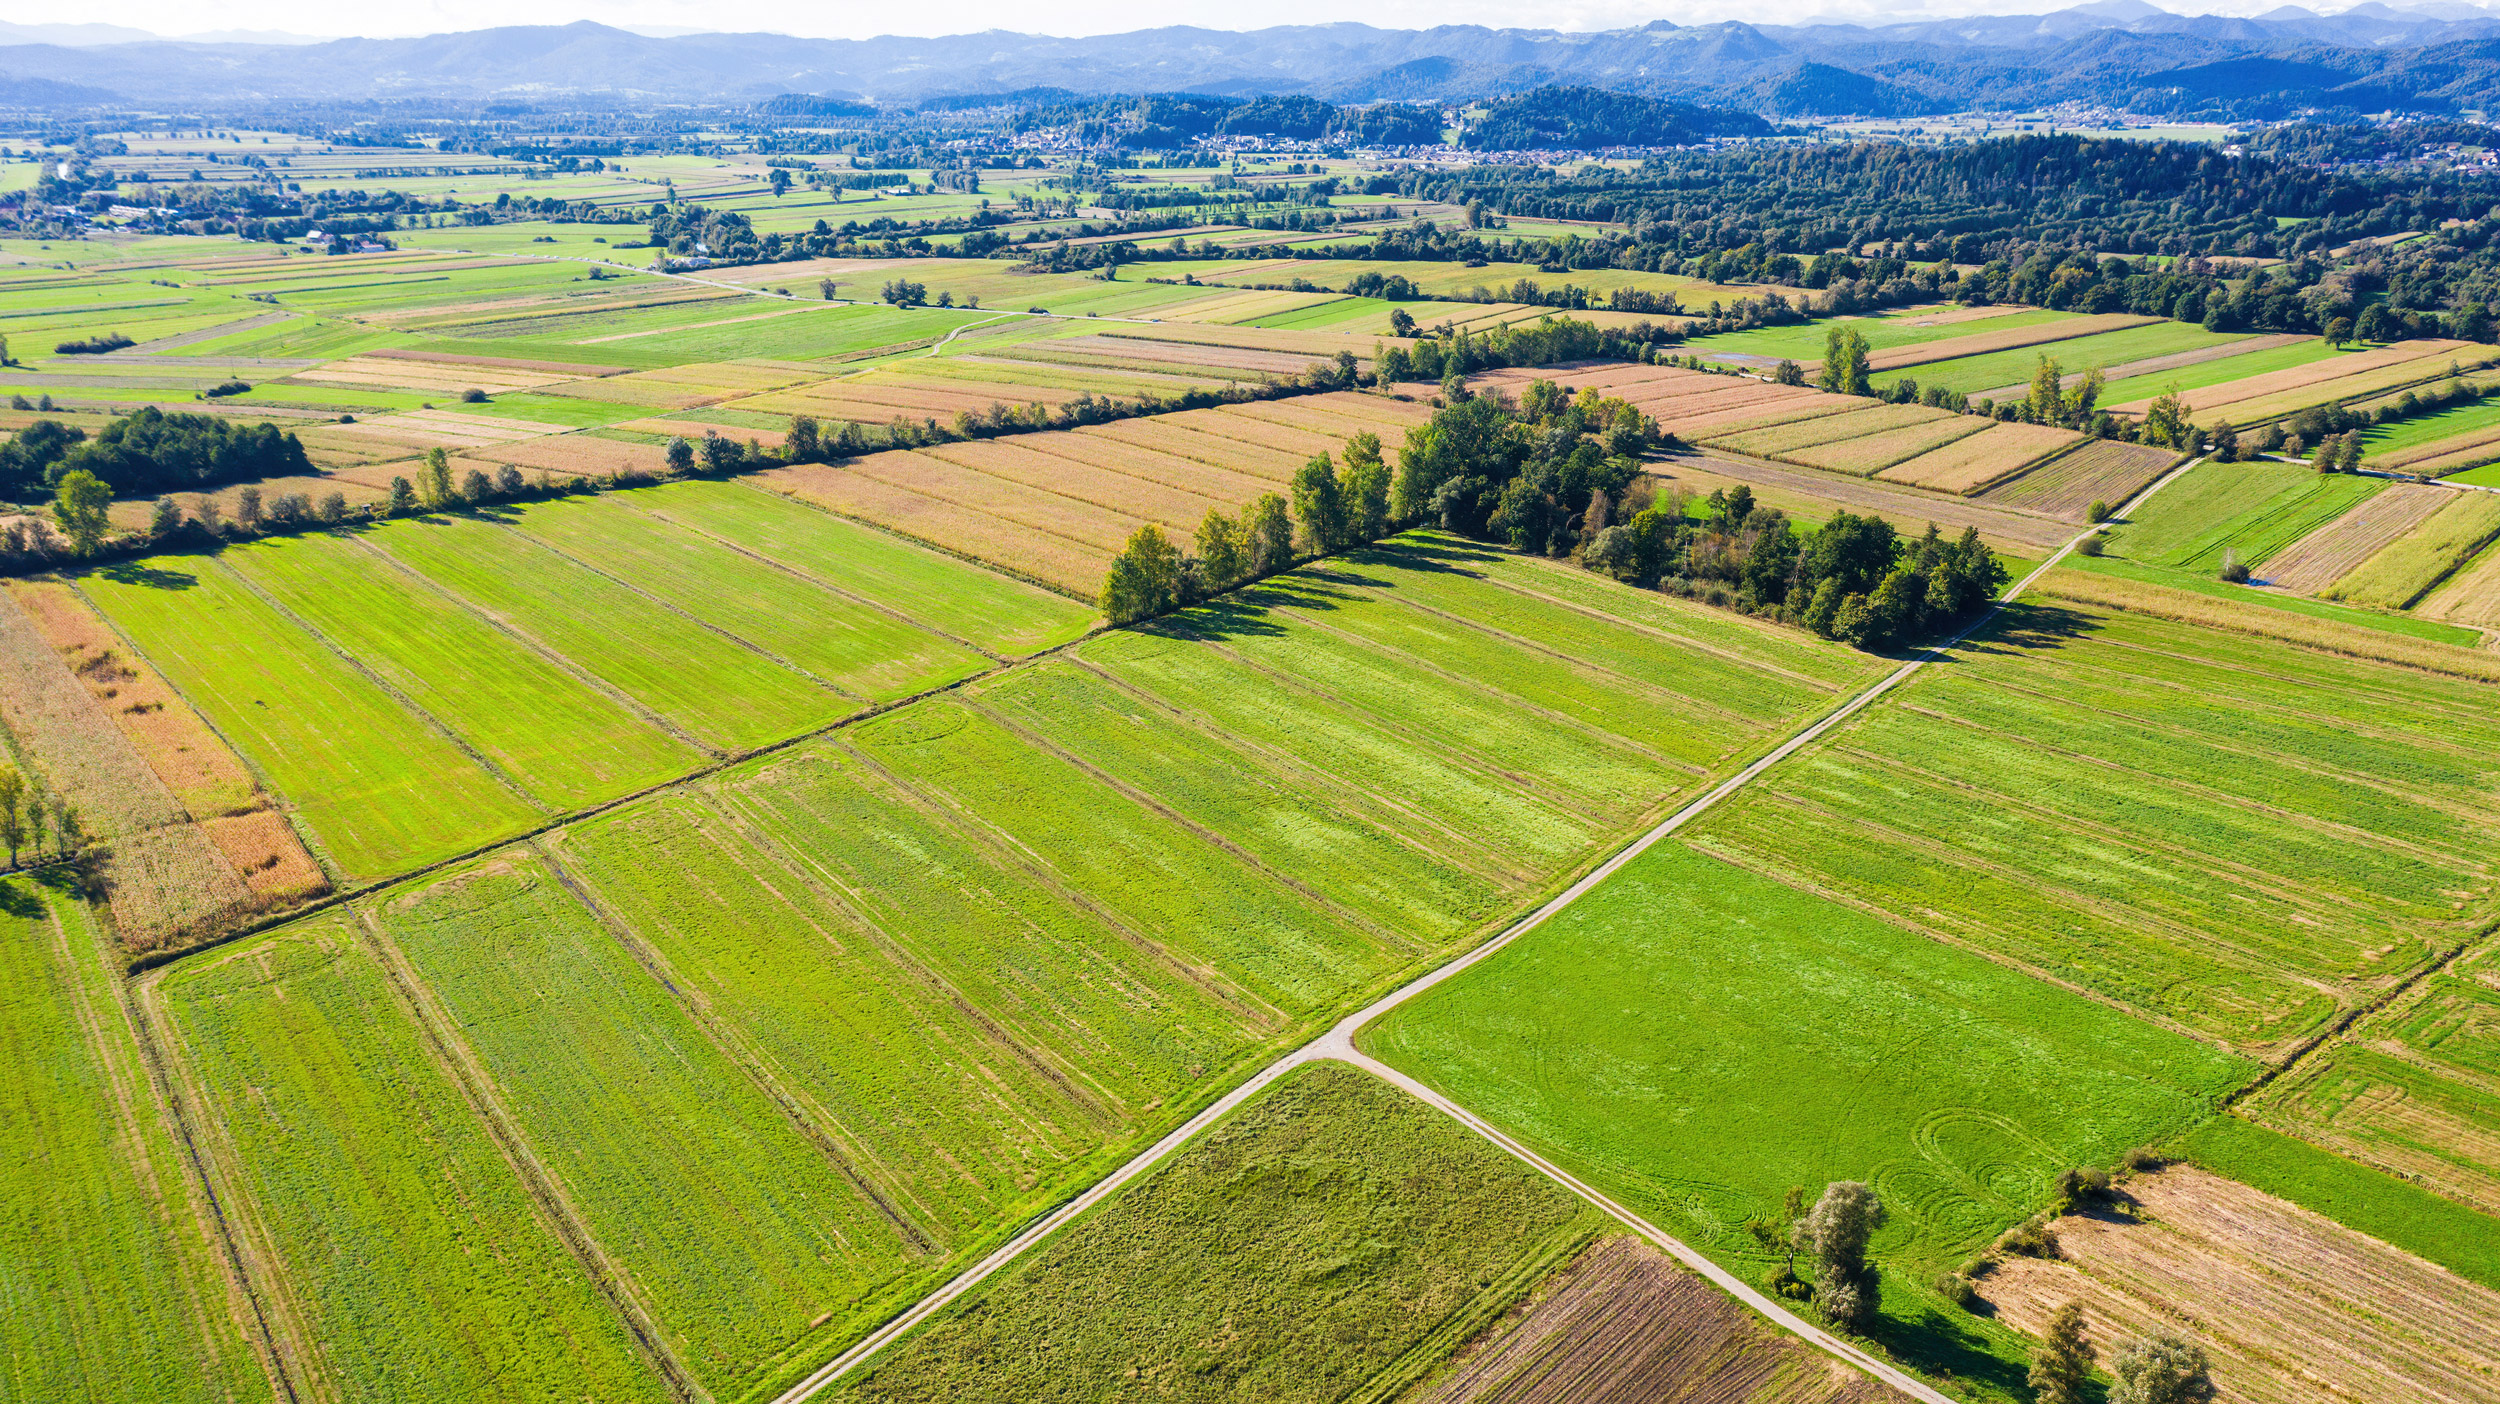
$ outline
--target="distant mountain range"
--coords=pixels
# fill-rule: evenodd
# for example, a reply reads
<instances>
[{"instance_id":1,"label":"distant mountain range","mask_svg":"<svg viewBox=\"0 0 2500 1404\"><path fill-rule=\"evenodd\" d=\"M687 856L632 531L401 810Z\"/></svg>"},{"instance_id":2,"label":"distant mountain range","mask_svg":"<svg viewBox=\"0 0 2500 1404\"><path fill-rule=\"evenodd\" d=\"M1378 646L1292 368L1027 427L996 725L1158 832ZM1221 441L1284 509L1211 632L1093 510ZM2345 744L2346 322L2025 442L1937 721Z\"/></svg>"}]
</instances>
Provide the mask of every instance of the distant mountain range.
<instances>
[{"instance_id":1,"label":"distant mountain range","mask_svg":"<svg viewBox=\"0 0 2500 1404\"><path fill-rule=\"evenodd\" d=\"M1163 91L1245 96L1303 94L1341 102L1452 100L1516 92L1546 84L1581 84L1780 116L1898 116L2084 101L2164 114L2268 119L2306 110L2449 113L2500 106L2500 17L2451 0L2403 11L2373 1L2327 17L2289 4L2254 18L2172 15L2140 0L2103 0L2045 15L1971 17L1889 25L1652 24L1608 33L1454 26L1394 31L1351 23L1232 32L1182 26L1076 39L998 32L943 37L828 40L715 32L655 38L591 22L390 39L273 42L109 41L110 26L0 26L0 105L224 109L267 103L415 100L567 103L586 99L744 105L788 93L885 104L1046 88L1081 94Z\"/></svg>"}]
</instances>

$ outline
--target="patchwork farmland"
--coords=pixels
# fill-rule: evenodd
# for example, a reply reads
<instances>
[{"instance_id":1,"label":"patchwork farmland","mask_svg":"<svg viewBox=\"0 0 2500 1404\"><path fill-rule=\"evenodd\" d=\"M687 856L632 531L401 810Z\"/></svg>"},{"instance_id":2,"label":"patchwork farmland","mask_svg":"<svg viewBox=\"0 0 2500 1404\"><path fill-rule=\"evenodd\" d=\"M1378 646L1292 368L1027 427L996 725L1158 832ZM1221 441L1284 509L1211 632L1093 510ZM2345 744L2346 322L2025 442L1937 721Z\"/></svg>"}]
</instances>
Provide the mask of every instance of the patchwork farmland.
<instances>
[{"instance_id":1,"label":"patchwork farmland","mask_svg":"<svg viewBox=\"0 0 2500 1404\"><path fill-rule=\"evenodd\" d=\"M0 271L0 319L19 340L0 432L105 428L142 405L297 435L289 472L124 493L105 513L113 548L77 559L29 523L0 607L5 772L75 810L87 856L35 834L0 903L0 996L16 1061L0 1397L38 1399L1023 1399L1052 1394L1402 1401L2022 1399L2051 1313L2076 1301L2102 1348L2185 1325L2227 1398L2482 1398L2500 1315L2490 1024L2500 515L2489 492L2208 453L2134 428L2170 392L2208 429L2391 406L2481 370L2489 346L2429 334L2354 348L2129 312L1927 302L1845 319L1712 311L1777 293L1647 267L1337 256L1349 229L1175 229L1207 255L1084 265L1123 239L1019 207L1030 262L889 252L652 271L608 241L643 229L578 217L408 229L397 249L310 257L225 239ZM677 187L796 236L822 218L972 215L1053 189L1031 171L982 191L776 190L762 157L637 156L557 174L481 153L481 169L394 177L439 194L484 178L620 210ZM1892 526L1855 607L1969 535L2019 577L2082 541L2010 604L1865 647L1714 553L1777 536L1820 570L1870 518ZM1150 534L1195 557L1271 494L1287 507L1260 565L1135 612L1116 587ZM2488 418L2471 403L2370 425L2364 466L2428 478L2481 465ZM1862 1317L1794 1221L1857 1182L1881 1202ZM1866 338L1875 396L1773 383L1840 324ZM2040 358L2105 375L2116 422L2038 411L2026 398ZM1325 526L1361 435L1379 441L1380 537ZM1569 313L1602 356L1507 355L1564 323L1527 280L1621 300ZM302 143L306 183L348 190L353 158ZM1467 442L1442 356L1499 426ZM1599 549L1609 529L1669 543L1656 570ZM1466 210L1389 197L1379 232ZM2060 1189L2083 1170L2118 1172L2106 1199Z\"/></svg>"}]
</instances>

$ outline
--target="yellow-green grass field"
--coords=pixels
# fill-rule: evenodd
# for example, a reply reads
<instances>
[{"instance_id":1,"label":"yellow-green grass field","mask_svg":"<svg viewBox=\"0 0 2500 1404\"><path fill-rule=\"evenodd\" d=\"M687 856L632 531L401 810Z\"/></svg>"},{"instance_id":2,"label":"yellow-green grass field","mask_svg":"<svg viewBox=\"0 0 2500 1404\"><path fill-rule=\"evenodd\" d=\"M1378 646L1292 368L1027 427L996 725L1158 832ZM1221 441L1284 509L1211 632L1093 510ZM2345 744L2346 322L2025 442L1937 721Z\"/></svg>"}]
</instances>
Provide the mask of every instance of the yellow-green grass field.
<instances>
[{"instance_id":1,"label":"yellow-green grass field","mask_svg":"<svg viewBox=\"0 0 2500 1404\"><path fill-rule=\"evenodd\" d=\"M14 1400L144 1398L194 1402L271 1398L272 1390L245 1335L241 1312L177 1141L166 1124L123 1005L115 965L83 902L55 882L16 875L0 882L0 1046L11 1072L0 1084L0 1149L10 1168L0 1179L0 1222L7 1223L6 1272L11 1308L0 1322L0 1384Z\"/></svg>"},{"instance_id":2,"label":"yellow-green grass field","mask_svg":"<svg viewBox=\"0 0 2500 1404\"><path fill-rule=\"evenodd\" d=\"M220 1117L221 1188L272 1248L255 1261L341 1391L416 1401L559 1392L642 1398L672 1374L725 1397L765 1397L1313 1029L1509 917L1882 665L1808 637L1532 560L1421 535L1284 578L1228 603L1120 632L558 828L538 839L173 967L153 979L196 1103ZM324 1244L371 1236L352 1283L327 1272ZM566 1234L533 1238L507 1210L533 1193ZM649 1360L618 1357L615 1321L648 1321ZM375 1192L330 1204L310 1190L362 1176ZM434 1247L454 1233L494 1247L478 1262ZM579 1261L602 1264L608 1305L585 1295ZM498 1354L514 1368L490 1386L476 1363ZM385 1334L379 1313L418 1318Z\"/></svg>"}]
</instances>

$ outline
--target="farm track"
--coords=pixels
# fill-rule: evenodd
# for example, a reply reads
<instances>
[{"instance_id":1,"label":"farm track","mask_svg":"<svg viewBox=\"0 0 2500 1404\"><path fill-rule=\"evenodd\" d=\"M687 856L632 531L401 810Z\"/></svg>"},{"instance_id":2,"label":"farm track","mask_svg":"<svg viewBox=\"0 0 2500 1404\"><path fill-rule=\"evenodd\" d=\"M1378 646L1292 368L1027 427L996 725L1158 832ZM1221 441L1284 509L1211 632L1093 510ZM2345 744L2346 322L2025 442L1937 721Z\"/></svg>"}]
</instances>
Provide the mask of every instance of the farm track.
<instances>
[{"instance_id":1,"label":"farm track","mask_svg":"<svg viewBox=\"0 0 2500 1404\"><path fill-rule=\"evenodd\" d=\"M1953 1404L1949 1397L1859 1347L1810 1323L1700 1253L1494 1127L1455 1101L1362 1052L1355 1041L1366 1026L1497 953L1576 902L1634 859L1714 808L1766 772L1892 691L1985 625L2068 555L2094 528L2076 534L1963 630L1915 656L1648 830L1531 914L1496 936L1341 1019L1321 1036L1275 1060L1149 1147L779 1396L773 1404L802 1404L1051 1236L1055 1231L1118 1192L1287 1073L1309 1062L1346 1062L1402 1088L1593 1205L1777 1325L1925 1404ZM2200 458L2178 466L2144 488L2114 515L2126 515L2199 462Z\"/></svg>"}]
</instances>

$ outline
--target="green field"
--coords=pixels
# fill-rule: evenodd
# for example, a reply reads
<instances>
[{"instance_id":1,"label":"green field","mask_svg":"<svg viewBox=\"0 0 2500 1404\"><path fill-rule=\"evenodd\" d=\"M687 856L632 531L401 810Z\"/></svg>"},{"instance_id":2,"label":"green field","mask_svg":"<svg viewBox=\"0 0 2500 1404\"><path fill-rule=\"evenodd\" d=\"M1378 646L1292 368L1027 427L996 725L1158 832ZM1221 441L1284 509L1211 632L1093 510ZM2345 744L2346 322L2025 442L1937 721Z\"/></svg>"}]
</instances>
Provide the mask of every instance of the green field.
<instances>
[{"instance_id":1,"label":"green field","mask_svg":"<svg viewBox=\"0 0 2500 1404\"><path fill-rule=\"evenodd\" d=\"M2385 487L2385 480L2316 473L2303 465L2271 462L2220 463L2210 461L2197 466L2161 490L2132 517L2115 527L2106 538L2109 554L2135 563L2203 574L2217 572L2229 551L2243 564L2256 565Z\"/></svg>"},{"instance_id":2,"label":"green field","mask_svg":"<svg viewBox=\"0 0 2500 1404\"><path fill-rule=\"evenodd\" d=\"M1851 1178L1873 1184L1891 1211L1875 1255L1890 1271L1875 1337L1898 1358L1950 1371L1993 1397L2018 1397L2022 1350L2008 1333L1943 1309L1921 1285L2054 1197L2053 1176L2066 1165L2108 1163L2130 1144L2186 1131L2253 1070L2250 1064L1838 902L1827 901L1679 842L1646 853L1529 937L1388 1016L1364 1035L1368 1050L1453 1097L1674 1233L1752 1277L1765 1266L1740 1221L1777 1212L1785 1188Z\"/></svg>"},{"instance_id":3,"label":"green field","mask_svg":"<svg viewBox=\"0 0 2500 1404\"><path fill-rule=\"evenodd\" d=\"M11 1072L0 1084L0 1218L9 1228L0 1268L10 1306L0 1325L0 1394L12 1400L139 1398L187 1401L268 1399L272 1392L240 1330L226 1281L122 1011L113 970L82 903L50 884L13 876L0 885L0 1051Z\"/></svg>"},{"instance_id":4,"label":"green field","mask_svg":"<svg viewBox=\"0 0 2500 1404\"><path fill-rule=\"evenodd\" d=\"M963 679L990 666L989 660L970 648L662 519L629 510L608 496L542 503L507 513L504 519L518 531L618 580L627 581L714 629L747 642L852 698L884 702Z\"/></svg>"},{"instance_id":5,"label":"green field","mask_svg":"<svg viewBox=\"0 0 2500 1404\"><path fill-rule=\"evenodd\" d=\"M2468 648L2481 647L2483 636L2480 630L2410 616L2355 608L2283 592L2225 583L2207 576L2140 565L2110 557L2090 558L2071 556L2061 565L2098 574L2105 574L2329 621L2354 628L2367 629Z\"/></svg>"},{"instance_id":6,"label":"green field","mask_svg":"<svg viewBox=\"0 0 2500 1404\"><path fill-rule=\"evenodd\" d=\"M491 520L462 516L393 520L365 538L392 557L621 691L708 745L727 750L745 749L831 723L853 709L852 704L744 641L715 632L688 614Z\"/></svg>"},{"instance_id":7,"label":"green field","mask_svg":"<svg viewBox=\"0 0 2500 1404\"><path fill-rule=\"evenodd\" d=\"M530 1196L393 991L390 978L356 938L351 918L325 916L176 967L148 990L196 1083L195 1124L210 1132L225 1211L285 1276L282 1326L294 1340L300 1367L330 1397L379 1400L535 1400L592 1394L603 1400L668 1400L669 1393L580 1265L534 1208Z\"/></svg>"},{"instance_id":8,"label":"green field","mask_svg":"<svg viewBox=\"0 0 2500 1404\"><path fill-rule=\"evenodd\" d=\"M977 647L1002 656L1020 656L1069 642L1082 635L1096 617L1091 609L1064 597L921 548L875 530L816 511L783 494L755 491L738 485L696 481L672 484L616 499L632 509L681 524Z\"/></svg>"},{"instance_id":9,"label":"green field","mask_svg":"<svg viewBox=\"0 0 2500 1404\"><path fill-rule=\"evenodd\" d=\"M646 787L699 764L704 756L603 692L407 573L391 568L346 535L314 534L242 546L218 558L319 634L330 645L379 675L541 803L556 810L578 808Z\"/></svg>"},{"instance_id":10,"label":"green field","mask_svg":"<svg viewBox=\"0 0 2500 1404\"><path fill-rule=\"evenodd\" d=\"M1966 944L2252 1052L2285 1046L2423 965L2431 954L2489 917L2490 893L2480 829L2492 812L2490 751L2500 739L2481 686L2142 617L2040 605L2021 609L1939 669L1778 768L1707 819L1695 844L1950 942Z\"/></svg>"},{"instance_id":11,"label":"green field","mask_svg":"<svg viewBox=\"0 0 2500 1404\"><path fill-rule=\"evenodd\" d=\"M2022 348L1934 362L1881 374L1878 387L1900 378L1913 379L1923 389L1933 386L1975 395L2026 385L2044 355L2058 361L2062 371L2072 378L2093 368L2103 368L2243 341L2245 337L2217 334L2191 324L2164 322ZM2250 353L2248 357L2224 357L2210 364L2232 366L2263 353ZM1992 320L1973 324L1974 332L1996 328L2002 323ZM2105 391L2101 399L2104 404L2117 402Z\"/></svg>"},{"instance_id":12,"label":"green field","mask_svg":"<svg viewBox=\"0 0 2500 1404\"><path fill-rule=\"evenodd\" d=\"M2365 456L2383 455L2500 425L2500 397L2493 397L2366 428L2362 432Z\"/></svg>"},{"instance_id":13,"label":"green field","mask_svg":"<svg viewBox=\"0 0 2500 1404\"><path fill-rule=\"evenodd\" d=\"M310 827L333 862L351 877L377 877L452 856L528 828L543 814L485 767L207 557L161 556L101 568L78 579L79 588L267 779Z\"/></svg>"},{"instance_id":14,"label":"green field","mask_svg":"<svg viewBox=\"0 0 2500 1404\"><path fill-rule=\"evenodd\" d=\"M824 1317L849 1320L867 1286L897 1271L909 1246L852 1187L845 1163L777 1103L558 881L545 865L517 855L470 868L382 901L379 916L388 936L478 1063L600 1244L649 1301L680 1364L719 1397L743 1396Z\"/></svg>"},{"instance_id":15,"label":"green field","mask_svg":"<svg viewBox=\"0 0 2500 1404\"><path fill-rule=\"evenodd\" d=\"M2104 386L2100 401L2104 406L2154 398L2173 391L2184 392L2317 362L2341 353L2322 341L2311 340L2271 349L2231 356L2110 382Z\"/></svg>"},{"instance_id":16,"label":"green field","mask_svg":"<svg viewBox=\"0 0 2500 1404\"><path fill-rule=\"evenodd\" d=\"M1824 319L1798 325L1771 327L1692 338L1685 349L1709 356L1721 353L1794 360L1804 367L1820 364L1831 328L1855 329L1874 352L1953 338L2075 320L2080 314L2042 310L2016 310L1977 320L1918 325L1941 309L1931 307L1900 310L1865 316Z\"/></svg>"},{"instance_id":17,"label":"green field","mask_svg":"<svg viewBox=\"0 0 2500 1404\"><path fill-rule=\"evenodd\" d=\"M1431 1367L1595 1232L1599 1220L1575 1198L1407 1095L1352 1068L1322 1063L1291 1074L1146 1177L953 1306L837 1389L831 1398L873 1401L1020 1401L1134 1396L1183 1400L1331 1401L1375 1397Z\"/></svg>"},{"instance_id":18,"label":"green field","mask_svg":"<svg viewBox=\"0 0 2500 1404\"><path fill-rule=\"evenodd\" d=\"M1488 928L1882 664L1812 639L1530 560L1419 535L1140 631L1123 631L603 813L504 853L167 974L184 1064L211 1104L280 1119L345 1072L272 1073L230 1044L332 1057L298 1020L420 1069L367 998L391 971L435 1043L493 1102L681 1372L725 1398L765 1394L1169 1127L1282 1046ZM251 1180L238 1199L305 1237L330 1232L273 1181ZM377 534L498 533L489 522L395 522ZM310 1259L288 1254L281 1282L318 1297ZM426 1331L467 1330L450 1308L392 1307L427 1315ZM484 1205L492 1196L456 1176L441 1192ZM453 1398L452 1389L408 1382L394 1398ZM243 1164L275 1153L252 1141L234 1149ZM324 984L270 974L320 967ZM492 1280L461 1299L493 1302Z\"/></svg>"}]
</instances>

